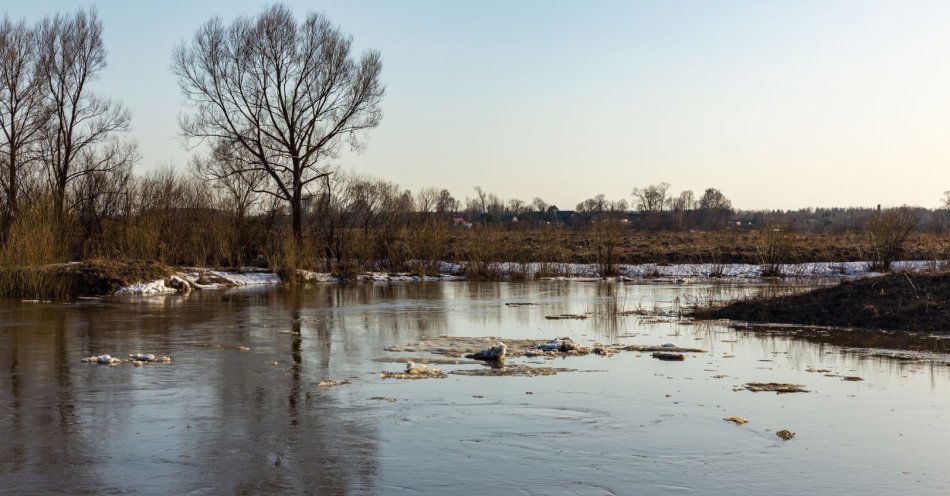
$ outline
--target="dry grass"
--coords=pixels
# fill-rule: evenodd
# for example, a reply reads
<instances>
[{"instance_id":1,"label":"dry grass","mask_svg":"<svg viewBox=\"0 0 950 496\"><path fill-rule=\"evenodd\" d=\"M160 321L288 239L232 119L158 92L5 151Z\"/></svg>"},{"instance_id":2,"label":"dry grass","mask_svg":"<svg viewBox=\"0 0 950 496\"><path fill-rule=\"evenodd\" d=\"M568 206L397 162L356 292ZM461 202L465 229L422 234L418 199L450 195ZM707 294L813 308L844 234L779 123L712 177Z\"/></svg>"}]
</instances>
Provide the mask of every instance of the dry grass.
<instances>
[{"instance_id":1,"label":"dry grass","mask_svg":"<svg viewBox=\"0 0 950 496\"><path fill-rule=\"evenodd\" d=\"M758 244L759 231L726 231L648 232L627 230L616 245L615 258L617 264L639 264L712 263L718 265L736 263L759 264L761 259ZM510 260L510 252L514 249L528 252L535 261L551 260L550 253L558 253L558 262L581 263L598 263L598 254L589 241L589 231L564 228L543 229L494 229L493 242L498 243L487 256L499 260ZM790 232L788 239L790 257L783 262L836 262L868 260L871 255L867 237L845 233L829 234ZM950 252L950 236L945 234L915 232L910 234L904 244L902 258L912 260L930 260ZM444 252L446 260L464 260L469 236L483 231L477 228L472 230L451 230Z\"/></svg>"},{"instance_id":2,"label":"dry grass","mask_svg":"<svg viewBox=\"0 0 950 496\"><path fill-rule=\"evenodd\" d=\"M35 266L10 266L0 267L0 295L7 297L56 301L69 300L82 296L108 295L123 287L137 283L158 280L173 273L169 267L155 262L137 261L94 260L89 262Z\"/></svg>"}]
</instances>

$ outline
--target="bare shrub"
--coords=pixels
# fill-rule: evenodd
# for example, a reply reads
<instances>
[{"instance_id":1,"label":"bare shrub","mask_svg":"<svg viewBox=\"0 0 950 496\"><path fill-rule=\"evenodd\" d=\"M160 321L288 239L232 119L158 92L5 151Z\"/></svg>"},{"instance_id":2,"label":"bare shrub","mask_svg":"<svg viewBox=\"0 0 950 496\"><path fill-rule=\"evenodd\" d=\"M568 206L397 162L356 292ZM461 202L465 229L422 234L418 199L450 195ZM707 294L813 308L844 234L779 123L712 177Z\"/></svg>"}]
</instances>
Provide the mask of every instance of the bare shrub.
<instances>
[{"instance_id":1,"label":"bare shrub","mask_svg":"<svg viewBox=\"0 0 950 496\"><path fill-rule=\"evenodd\" d=\"M565 262L569 257L569 251L562 242L564 234L550 227L543 227L537 232L538 244L535 277L557 277L566 275L567 270Z\"/></svg>"},{"instance_id":2,"label":"bare shrub","mask_svg":"<svg viewBox=\"0 0 950 496\"><path fill-rule=\"evenodd\" d=\"M619 253L626 230L626 223L614 220L602 220L593 224L588 232L587 243L590 249L594 254L595 260L598 270L598 274L602 277L611 277L619 275L618 266Z\"/></svg>"},{"instance_id":3,"label":"bare shrub","mask_svg":"<svg viewBox=\"0 0 950 496\"><path fill-rule=\"evenodd\" d=\"M706 276L712 278L719 278L723 277L731 248L734 247L737 241L733 233L724 230L720 230L705 234L709 236L707 254L699 258L698 262L708 264L709 268L708 272Z\"/></svg>"},{"instance_id":4,"label":"bare shrub","mask_svg":"<svg viewBox=\"0 0 950 496\"><path fill-rule=\"evenodd\" d=\"M481 225L478 229L474 229L465 235L463 248L464 276L470 280L496 280L501 279L502 275L499 264L495 258L495 249L501 237L495 229Z\"/></svg>"},{"instance_id":5,"label":"bare shrub","mask_svg":"<svg viewBox=\"0 0 950 496\"><path fill-rule=\"evenodd\" d=\"M791 233L787 229L779 227L768 227L756 233L754 240L754 246L757 259L761 269L761 276L766 277L783 277L783 265L791 259L793 241Z\"/></svg>"},{"instance_id":6,"label":"bare shrub","mask_svg":"<svg viewBox=\"0 0 950 496\"><path fill-rule=\"evenodd\" d=\"M872 217L865 223L864 230L869 252L869 270L879 272L886 272L890 270L893 262L899 260L903 253L905 241L917 226L919 219L918 215L908 206L879 212Z\"/></svg>"},{"instance_id":7,"label":"bare shrub","mask_svg":"<svg viewBox=\"0 0 950 496\"><path fill-rule=\"evenodd\" d=\"M421 275L432 274L437 274L441 255L448 238L448 229L447 224L436 219L427 219L421 223L406 230L406 243L412 256L411 265L408 269Z\"/></svg>"}]
</instances>

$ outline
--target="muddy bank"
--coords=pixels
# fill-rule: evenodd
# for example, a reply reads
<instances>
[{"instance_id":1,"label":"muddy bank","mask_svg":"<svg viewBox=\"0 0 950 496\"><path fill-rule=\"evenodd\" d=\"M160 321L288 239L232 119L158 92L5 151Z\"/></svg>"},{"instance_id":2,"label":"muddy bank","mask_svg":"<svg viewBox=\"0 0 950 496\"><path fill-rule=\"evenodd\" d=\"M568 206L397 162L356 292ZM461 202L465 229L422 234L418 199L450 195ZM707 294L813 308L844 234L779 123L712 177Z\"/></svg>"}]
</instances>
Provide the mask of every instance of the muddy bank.
<instances>
[{"instance_id":1,"label":"muddy bank","mask_svg":"<svg viewBox=\"0 0 950 496\"><path fill-rule=\"evenodd\" d=\"M534 367L526 365L506 365L494 367L488 366L475 369L461 369L449 371L449 374L467 376L497 377L510 376L525 377L548 376L556 375L560 373L577 371L576 369L548 367Z\"/></svg>"},{"instance_id":2,"label":"muddy bank","mask_svg":"<svg viewBox=\"0 0 950 496\"><path fill-rule=\"evenodd\" d=\"M815 289L804 293L737 301L718 308L695 310L692 316L703 319L726 319L750 322L779 323L893 330L946 334L950 333L950 274L895 273L882 276L841 282L837 285Z\"/></svg>"},{"instance_id":3,"label":"muddy bank","mask_svg":"<svg viewBox=\"0 0 950 496\"><path fill-rule=\"evenodd\" d=\"M496 337L473 337L440 336L423 338L417 342L386 347L384 351L395 352L420 353L429 353L461 358L467 355L474 355L484 350L495 346L499 341L503 341L506 346L506 357L536 356L545 353L538 348L550 341L545 339L508 339L502 340Z\"/></svg>"},{"instance_id":4,"label":"muddy bank","mask_svg":"<svg viewBox=\"0 0 950 496\"><path fill-rule=\"evenodd\" d=\"M448 375L439 369L429 368L422 364L417 364L412 362L408 362L403 372L384 371L379 375L383 379L392 379L415 380L435 378L436 379L444 379Z\"/></svg>"},{"instance_id":5,"label":"muddy bank","mask_svg":"<svg viewBox=\"0 0 950 496\"><path fill-rule=\"evenodd\" d=\"M375 362L386 363L418 363L428 365L462 365L466 364L471 365L478 364L481 363L475 360L434 357L417 356L399 357L390 356L388 357L382 357L374 359Z\"/></svg>"},{"instance_id":6,"label":"muddy bank","mask_svg":"<svg viewBox=\"0 0 950 496\"><path fill-rule=\"evenodd\" d=\"M805 392L810 392L804 386L796 384L780 383L765 383L751 382L744 385L743 389L753 392L774 392L777 394L783 394Z\"/></svg>"}]
</instances>

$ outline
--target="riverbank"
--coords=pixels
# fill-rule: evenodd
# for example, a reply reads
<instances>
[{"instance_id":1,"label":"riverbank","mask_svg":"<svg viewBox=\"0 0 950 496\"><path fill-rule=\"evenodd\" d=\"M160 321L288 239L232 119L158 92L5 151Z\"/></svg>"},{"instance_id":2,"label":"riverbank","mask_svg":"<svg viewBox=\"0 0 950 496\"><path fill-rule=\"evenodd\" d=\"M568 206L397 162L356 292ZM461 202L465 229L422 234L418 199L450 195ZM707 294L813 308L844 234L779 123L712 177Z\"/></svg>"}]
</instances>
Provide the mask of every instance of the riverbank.
<instances>
[{"instance_id":1,"label":"riverbank","mask_svg":"<svg viewBox=\"0 0 950 496\"><path fill-rule=\"evenodd\" d=\"M836 285L814 289L803 293L753 298L729 303L722 306L698 309L692 315L701 319L725 319L744 322L792 324L919 332L938 334L950 334L950 273L928 273L909 271L878 276L843 281Z\"/></svg>"},{"instance_id":2,"label":"riverbank","mask_svg":"<svg viewBox=\"0 0 950 496\"><path fill-rule=\"evenodd\" d=\"M601 266L594 264L566 263L525 263L507 262L487 263L442 262L437 265L437 272L430 274L403 272L361 272L344 279L331 273L297 269L292 282L267 268L247 267L235 270L189 267L173 267L150 261L135 261L94 260L90 261L1 270L0 275L5 283L3 297L35 300L67 300L82 297L118 295L154 295L184 293L199 290L294 283L387 282L427 282L469 280L525 280L542 279L601 280ZM705 280L756 279L764 277L764 267L754 264L648 264L618 264L611 280L629 281L660 279L684 282ZM779 265L779 273L786 278L832 278L849 279L880 275L870 270L868 262L816 262ZM934 261L897 261L892 268L901 273L915 273L933 270Z\"/></svg>"},{"instance_id":3,"label":"riverbank","mask_svg":"<svg viewBox=\"0 0 950 496\"><path fill-rule=\"evenodd\" d=\"M409 273L365 272L357 274L346 281L351 282L431 282L475 279L482 280L485 273L491 273L493 280L561 279L574 280L601 280L598 264L548 263L507 263L480 265L477 277L468 277L469 263L441 263L437 274L432 275ZM123 287L116 293L130 295L171 294L193 290L260 285L273 285L287 282L279 276L262 268L245 268L240 272L193 268L183 268L172 276ZM737 278L746 279L762 278L763 268L757 264L631 264L617 266L618 275L609 279L628 281L651 279L664 279L687 283L692 280ZM817 262L802 264L786 264L781 266L781 271L786 277L805 278L855 278L878 274L869 270L867 262L852 262L838 263ZM344 280L330 273L301 270L297 270L295 283L338 283ZM928 270L933 263L926 261L903 261L894 264L895 270L915 272Z\"/></svg>"},{"instance_id":4,"label":"riverbank","mask_svg":"<svg viewBox=\"0 0 950 496\"><path fill-rule=\"evenodd\" d=\"M11 298L25 298L41 300L68 300L80 297L112 294L145 281L165 280L176 272L172 267L153 261L129 260L124 261L99 259L90 261L36 266L8 267L0 267L0 296Z\"/></svg>"}]
</instances>

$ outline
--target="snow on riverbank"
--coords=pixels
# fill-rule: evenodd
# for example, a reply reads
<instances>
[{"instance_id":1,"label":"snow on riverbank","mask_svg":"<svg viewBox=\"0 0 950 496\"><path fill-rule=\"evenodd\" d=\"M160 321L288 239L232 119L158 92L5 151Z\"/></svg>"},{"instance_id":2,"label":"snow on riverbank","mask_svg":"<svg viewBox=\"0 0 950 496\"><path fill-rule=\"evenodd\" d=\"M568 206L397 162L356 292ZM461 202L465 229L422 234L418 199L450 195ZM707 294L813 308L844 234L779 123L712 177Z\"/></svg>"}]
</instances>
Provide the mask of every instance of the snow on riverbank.
<instances>
[{"instance_id":1,"label":"snow on riverbank","mask_svg":"<svg viewBox=\"0 0 950 496\"><path fill-rule=\"evenodd\" d=\"M421 275L406 273L366 272L355 277L357 282L432 282L443 281L464 280L463 276L454 273L444 272L435 276ZM297 270L301 280L305 282L339 282L339 278L328 273L315 272L303 270Z\"/></svg>"},{"instance_id":2,"label":"snow on riverbank","mask_svg":"<svg viewBox=\"0 0 950 496\"><path fill-rule=\"evenodd\" d=\"M134 284L118 289L115 294L120 295L149 295L172 294L178 293L179 290L167 284L166 279L161 279L154 281Z\"/></svg>"},{"instance_id":3,"label":"snow on riverbank","mask_svg":"<svg viewBox=\"0 0 950 496\"><path fill-rule=\"evenodd\" d=\"M277 274L258 268L246 268L241 272L219 271L195 268L186 268L175 275L165 279L135 284L120 289L116 294L129 295L156 295L181 293L196 289L212 289L280 284L281 280ZM762 278L762 266L751 264L632 264L617 266L621 279L661 278L681 279L726 278ZM523 274L531 278L541 273L545 279L599 279L597 264L539 264L497 263L493 268L503 277L512 274ZM868 270L868 262L822 262L781 265L783 275L790 277L864 277L878 274ZM407 273L368 272L355 276L357 282L427 282L464 280L465 263L440 263L440 275L434 276L423 276ZM299 278L305 282L337 283L340 279L328 273L298 270ZM892 264L895 271L921 271L934 267L934 261L903 261Z\"/></svg>"},{"instance_id":4,"label":"snow on riverbank","mask_svg":"<svg viewBox=\"0 0 950 496\"><path fill-rule=\"evenodd\" d=\"M203 289L216 289L281 284L281 279L277 274L256 268L245 268L243 272L214 271L195 268L187 268L168 278L126 286L117 291L117 295L138 295L143 296L154 295L173 294ZM441 274L437 276L423 276L407 273L369 272L355 276L356 282L427 282L463 280L463 276L452 274ZM328 273L299 270L298 275L303 282L339 283L339 278Z\"/></svg>"},{"instance_id":5,"label":"snow on riverbank","mask_svg":"<svg viewBox=\"0 0 950 496\"><path fill-rule=\"evenodd\" d=\"M185 268L180 272L170 277L149 282L135 284L121 288L115 293L121 295L156 295L188 292L194 289L215 289L232 287L268 285L277 285L282 281L276 274L259 269L243 272L230 272L191 268Z\"/></svg>"},{"instance_id":6,"label":"snow on riverbank","mask_svg":"<svg viewBox=\"0 0 950 496\"><path fill-rule=\"evenodd\" d=\"M762 266L753 264L621 264L616 267L620 277L633 279L646 278L711 278L715 277L736 278L762 278ZM540 264L498 263L493 267L501 274L524 274L532 278L540 272L546 278L557 279L600 278L597 264L580 264L568 263ZM868 262L814 262L810 263L780 265L782 274L788 277L856 277L874 275L879 273L868 271ZM903 261L892 264L895 271L917 271L933 268L934 261ZM456 263L443 263L440 267L441 271L451 273L463 273L465 265Z\"/></svg>"}]
</instances>

